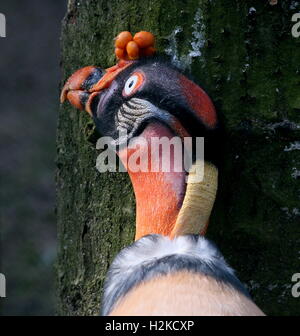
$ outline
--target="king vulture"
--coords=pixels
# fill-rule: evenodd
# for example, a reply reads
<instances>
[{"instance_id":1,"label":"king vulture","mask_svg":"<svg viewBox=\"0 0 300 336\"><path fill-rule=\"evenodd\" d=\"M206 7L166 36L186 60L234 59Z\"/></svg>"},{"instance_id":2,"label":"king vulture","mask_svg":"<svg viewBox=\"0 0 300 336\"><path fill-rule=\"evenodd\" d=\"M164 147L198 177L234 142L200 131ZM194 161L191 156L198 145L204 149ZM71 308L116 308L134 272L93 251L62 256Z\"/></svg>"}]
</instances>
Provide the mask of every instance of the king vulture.
<instances>
[{"instance_id":1,"label":"king vulture","mask_svg":"<svg viewBox=\"0 0 300 336\"><path fill-rule=\"evenodd\" d=\"M106 70L91 66L80 69L71 76L62 90L61 101L67 100L78 109L86 110L92 117L101 135L110 137L118 144L117 153L127 169L133 185L136 199L136 239L134 243L120 251L110 267L105 284L102 307L102 315L263 315L262 311L254 304L244 286L237 278L215 245L204 237L215 198L217 187L218 171L216 167L218 120L214 105L206 92L168 63L157 58L152 57L134 61L122 60L115 66ZM143 137L144 141L139 150L151 160L151 141L152 137L173 139L174 135L182 140L187 137L194 139L204 136L205 146L204 176L201 182L192 183L192 174L184 171L134 171L129 167L128 162L135 151L125 147L119 137L120 131L128 134L127 139ZM198 161L192 150L192 161L194 166ZM158 158L162 159L163 153L159 153Z\"/></svg>"}]
</instances>

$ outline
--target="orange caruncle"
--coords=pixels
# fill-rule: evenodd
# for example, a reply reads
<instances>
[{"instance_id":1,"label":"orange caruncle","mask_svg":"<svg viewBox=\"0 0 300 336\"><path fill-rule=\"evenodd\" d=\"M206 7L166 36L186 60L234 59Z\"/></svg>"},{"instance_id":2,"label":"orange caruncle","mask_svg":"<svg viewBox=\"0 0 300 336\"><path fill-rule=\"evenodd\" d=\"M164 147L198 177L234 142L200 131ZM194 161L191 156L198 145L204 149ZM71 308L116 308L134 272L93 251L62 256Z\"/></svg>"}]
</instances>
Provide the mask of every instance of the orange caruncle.
<instances>
[{"instance_id":1,"label":"orange caruncle","mask_svg":"<svg viewBox=\"0 0 300 336\"><path fill-rule=\"evenodd\" d=\"M115 40L115 54L118 60L135 60L141 57L145 57L154 55L156 51L154 47L154 43L155 39L153 34L149 32L143 31L136 33L133 38L131 33L127 31L122 31L124 32L119 33Z\"/></svg>"},{"instance_id":2,"label":"orange caruncle","mask_svg":"<svg viewBox=\"0 0 300 336\"><path fill-rule=\"evenodd\" d=\"M129 59L134 60L139 58L139 47L137 43L133 41L131 41L127 44L126 49Z\"/></svg>"},{"instance_id":3,"label":"orange caruncle","mask_svg":"<svg viewBox=\"0 0 300 336\"><path fill-rule=\"evenodd\" d=\"M154 45L154 36L152 33L144 31L142 31L135 34L133 40L137 43L140 48L145 48L150 47Z\"/></svg>"},{"instance_id":4,"label":"orange caruncle","mask_svg":"<svg viewBox=\"0 0 300 336\"><path fill-rule=\"evenodd\" d=\"M124 31L120 33L119 34L116 38L115 43L115 47L118 48L125 49L126 45L131 41L132 41L132 35L131 33L127 31Z\"/></svg>"},{"instance_id":5,"label":"orange caruncle","mask_svg":"<svg viewBox=\"0 0 300 336\"><path fill-rule=\"evenodd\" d=\"M118 59L124 59L125 55L125 50L121 48L115 48L115 54Z\"/></svg>"},{"instance_id":6,"label":"orange caruncle","mask_svg":"<svg viewBox=\"0 0 300 336\"><path fill-rule=\"evenodd\" d=\"M151 56L155 54L156 50L154 47L151 46L146 48L140 49L141 56Z\"/></svg>"}]
</instances>

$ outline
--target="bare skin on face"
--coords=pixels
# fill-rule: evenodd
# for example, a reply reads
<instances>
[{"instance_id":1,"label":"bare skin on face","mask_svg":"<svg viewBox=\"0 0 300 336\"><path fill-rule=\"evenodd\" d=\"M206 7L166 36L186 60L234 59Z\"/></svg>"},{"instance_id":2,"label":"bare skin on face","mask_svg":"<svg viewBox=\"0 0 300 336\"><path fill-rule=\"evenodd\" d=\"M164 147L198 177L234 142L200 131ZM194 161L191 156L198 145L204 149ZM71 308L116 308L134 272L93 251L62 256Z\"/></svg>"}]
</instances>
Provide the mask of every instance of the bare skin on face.
<instances>
[{"instance_id":1,"label":"bare skin on face","mask_svg":"<svg viewBox=\"0 0 300 336\"><path fill-rule=\"evenodd\" d=\"M110 314L112 316L127 316L131 315L136 316L200 316L264 316L264 314L254 303L241 293L225 283L221 283L217 281L212 277L185 271L156 278L140 284L117 302L116 307Z\"/></svg>"}]
</instances>

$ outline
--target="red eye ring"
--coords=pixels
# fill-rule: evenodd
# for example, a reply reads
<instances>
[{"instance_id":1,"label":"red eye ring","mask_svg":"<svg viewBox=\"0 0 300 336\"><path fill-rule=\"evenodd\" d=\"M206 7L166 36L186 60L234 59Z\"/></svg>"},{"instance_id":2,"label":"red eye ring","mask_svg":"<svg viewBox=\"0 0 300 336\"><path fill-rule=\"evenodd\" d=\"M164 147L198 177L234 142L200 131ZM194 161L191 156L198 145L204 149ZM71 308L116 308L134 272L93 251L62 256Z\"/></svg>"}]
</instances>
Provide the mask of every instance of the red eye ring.
<instances>
[{"instance_id":1,"label":"red eye ring","mask_svg":"<svg viewBox=\"0 0 300 336\"><path fill-rule=\"evenodd\" d=\"M137 92L137 90L141 87L145 80L145 79L144 75L140 72L134 72L127 80L126 82L122 93L124 97L127 97L132 95Z\"/></svg>"}]
</instances>

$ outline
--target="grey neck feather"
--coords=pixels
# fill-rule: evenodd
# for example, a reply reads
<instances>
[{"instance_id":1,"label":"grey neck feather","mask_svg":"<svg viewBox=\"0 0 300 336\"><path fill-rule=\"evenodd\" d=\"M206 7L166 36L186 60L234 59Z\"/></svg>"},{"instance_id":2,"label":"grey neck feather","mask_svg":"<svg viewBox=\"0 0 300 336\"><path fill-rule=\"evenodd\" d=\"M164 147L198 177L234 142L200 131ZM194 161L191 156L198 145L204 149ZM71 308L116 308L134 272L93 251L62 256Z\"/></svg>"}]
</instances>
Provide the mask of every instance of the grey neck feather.
<instances>
[{"instance_id":1,"label":"grey neck feather","mask_svg":"<svg viewBox=\"0 0 300 336\"><path fill-rule=\"evenodd\" d=\"M147 281L156 277L174 273L184 270L213 277L218 281L226 284L232 287L248 297L250 296L242 283L237 279L232 268L228 265L220 252L214 244L202 236L194 235L181 236L171 240L167 237L159 235L148 235L135 242L131 245L121 250L114 260L108 272L104 287L104 291L102 309L102 315L108 315L112 310L117 301L125 295L132 289L143 281Z\"/></svg>"}]
</instances>

